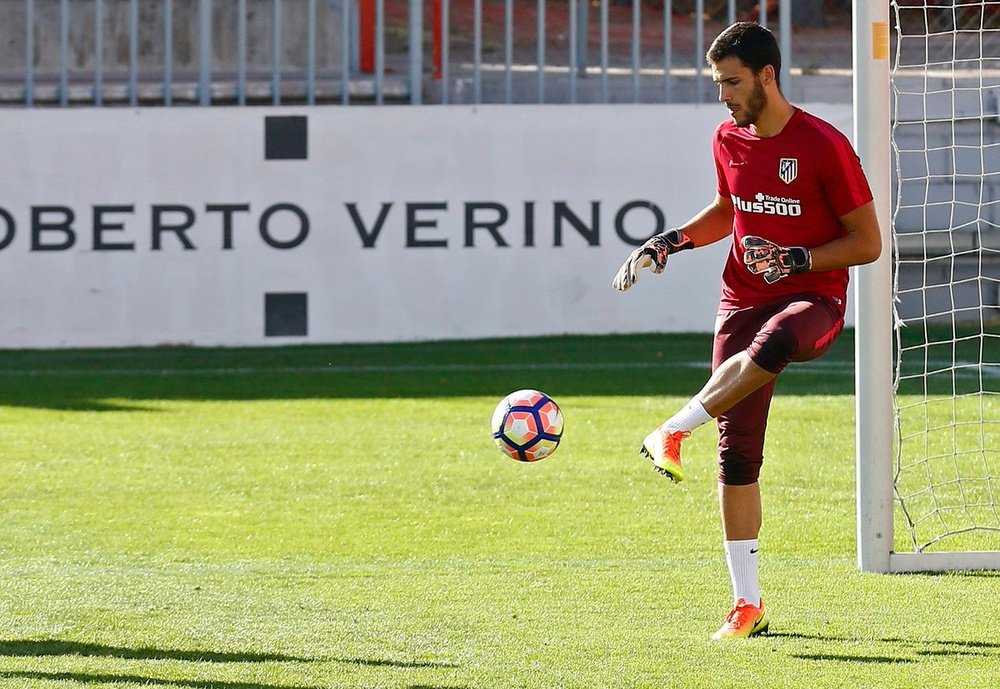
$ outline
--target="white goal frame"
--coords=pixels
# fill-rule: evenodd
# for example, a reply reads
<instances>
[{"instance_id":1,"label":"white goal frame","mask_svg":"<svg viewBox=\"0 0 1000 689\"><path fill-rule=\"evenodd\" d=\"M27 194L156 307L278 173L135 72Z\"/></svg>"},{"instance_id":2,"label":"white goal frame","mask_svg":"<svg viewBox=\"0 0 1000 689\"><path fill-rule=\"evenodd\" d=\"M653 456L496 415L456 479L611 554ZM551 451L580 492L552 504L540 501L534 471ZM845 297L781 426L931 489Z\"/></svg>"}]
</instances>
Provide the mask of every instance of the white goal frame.
<instances>
[{"instance_id":1,"label":"white goal frame","mask_svg":"<svg viewBox=\"0 0 1000 689\"><path fill-rule=\"evenodd\" d=\"M894 552L894 468L893 327L891 176L891 113L889 15L889 2L855 2L853 6L854 79L854 127L855 145L871 184L883 237L883 251L878 261L855 269L856 359L857 564L860 570L881 573L984 569L1000 569L1000 551L950 552Z\"/></svg>"}]
</instances>

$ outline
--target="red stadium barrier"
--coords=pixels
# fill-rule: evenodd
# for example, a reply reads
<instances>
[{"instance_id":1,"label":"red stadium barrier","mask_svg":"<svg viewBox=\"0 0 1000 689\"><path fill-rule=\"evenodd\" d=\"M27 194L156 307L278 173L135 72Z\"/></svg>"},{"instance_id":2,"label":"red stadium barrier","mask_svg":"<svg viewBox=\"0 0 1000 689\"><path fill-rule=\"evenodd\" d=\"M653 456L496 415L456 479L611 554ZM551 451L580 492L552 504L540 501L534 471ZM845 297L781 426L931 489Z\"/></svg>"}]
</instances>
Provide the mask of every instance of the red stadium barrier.
<instances>
[{"instance_id":1,"label":"red stadium barrier","mask_svg":"<svg viewBox=\"0 0 1000 689\"><path fill-rule=\"evenodd\" d=\"M359 0L359 70L364 73L375 73L375 31L376 19L375 0Z\"/></svg>"}]
</instances>

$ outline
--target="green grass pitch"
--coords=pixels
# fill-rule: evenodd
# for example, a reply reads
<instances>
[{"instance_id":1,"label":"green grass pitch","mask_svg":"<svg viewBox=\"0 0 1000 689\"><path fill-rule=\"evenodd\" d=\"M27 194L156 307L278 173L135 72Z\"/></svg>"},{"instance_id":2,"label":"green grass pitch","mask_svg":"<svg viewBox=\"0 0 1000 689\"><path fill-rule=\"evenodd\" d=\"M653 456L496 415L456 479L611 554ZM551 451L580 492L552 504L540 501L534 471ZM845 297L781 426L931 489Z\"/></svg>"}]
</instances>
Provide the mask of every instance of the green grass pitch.
<instances>
[{"instance_id":1,"label":"green grass pitch","mask_svg":"<svg viewBox=\"0 0 1000 689\"><path fill-rule=\"evenodd\" d=\"M821 362L794 366L780 379L771 417L763 481L762 577L773 633L757 639L722 644L708 640L728 609L730 593L717 518L713 427L701 429L685 444L688 481L675 486L653 472L636 451L640 438L701 387L711 344L707 336L568 337L482 342L225 350L176 348L115 351L0 352L0 688L314 689L340 687L407 689L749 687L994 688L1000 685L1000 577L995 573L888 576L859 573L855 568L853 343L849 332ZM563 443L554 456L533 466L502 457L489 436L490 413L501 396L522 386L543 389L559 402L567 419Z\"/></svg>"}]
</instances>

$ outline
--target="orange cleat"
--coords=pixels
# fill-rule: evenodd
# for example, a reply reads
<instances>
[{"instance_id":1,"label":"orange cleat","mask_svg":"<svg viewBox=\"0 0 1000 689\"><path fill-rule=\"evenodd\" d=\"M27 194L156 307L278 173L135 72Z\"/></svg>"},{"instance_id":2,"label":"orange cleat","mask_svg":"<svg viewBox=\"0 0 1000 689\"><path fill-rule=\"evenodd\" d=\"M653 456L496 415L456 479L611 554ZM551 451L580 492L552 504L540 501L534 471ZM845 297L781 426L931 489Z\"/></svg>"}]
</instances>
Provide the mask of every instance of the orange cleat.
<instances>
[{"instance_id":1,"label":"orange cleat","mask_svg":"<svg viewBox=\"0 0 1000 689\"><path fill-rule=\"evenodd\" d=\"M721 628L713 634L712 639L716 640L736 638L745 638L766 632L769 626L769 622L764 604L761 599L759 607L749 604L742 598L737 601L736 605L727 617Z\"/></svg>"},{"instance_id":2,"label":"orange cleat","mask_svg":"<svg viewBox=\"0 0 1000 689\"><path fill-rule=\"evenodd\" d=\"M682 441L691 435L689 431L679 431L669 432L660 427L646 436L640 449L640 453L652 461L655 470L665 475L676 483L684 479L681 463L680 452L680 446Z\"/></svg>"}]
</instances>

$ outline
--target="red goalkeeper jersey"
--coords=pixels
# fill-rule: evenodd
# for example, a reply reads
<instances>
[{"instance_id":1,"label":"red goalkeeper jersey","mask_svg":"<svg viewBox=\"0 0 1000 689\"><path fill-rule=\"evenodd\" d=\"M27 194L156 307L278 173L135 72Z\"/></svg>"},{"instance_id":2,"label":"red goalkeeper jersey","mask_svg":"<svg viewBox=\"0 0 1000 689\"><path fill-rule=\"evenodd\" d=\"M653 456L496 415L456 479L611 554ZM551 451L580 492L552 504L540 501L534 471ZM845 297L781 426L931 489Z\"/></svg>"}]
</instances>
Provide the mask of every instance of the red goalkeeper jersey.
<instances>
[{"instance_id":1,"label":"red goalkeeper jersey","mask_svg":"<svg viewBox=\"0 0 1000 689\"><path fill-rule=\"evenodd\" d=\"M733 246L724 269L721 308L743 308L788 295L809 294L831 297L845 305L848 280L848 269L792 274L771 284L765 283L763 275L753 275L743 263L741 241L747 235L757 235L785 247L794 246L815 247L847 234L838 218L871 201L873 197L858 157L847 138L830 124L798 108L778 136L765 138L756 136L749 127L738 127L729 119L716 129L713 147L720 196L731 199L734 206Z\"/></svg>"}]
</instances>

